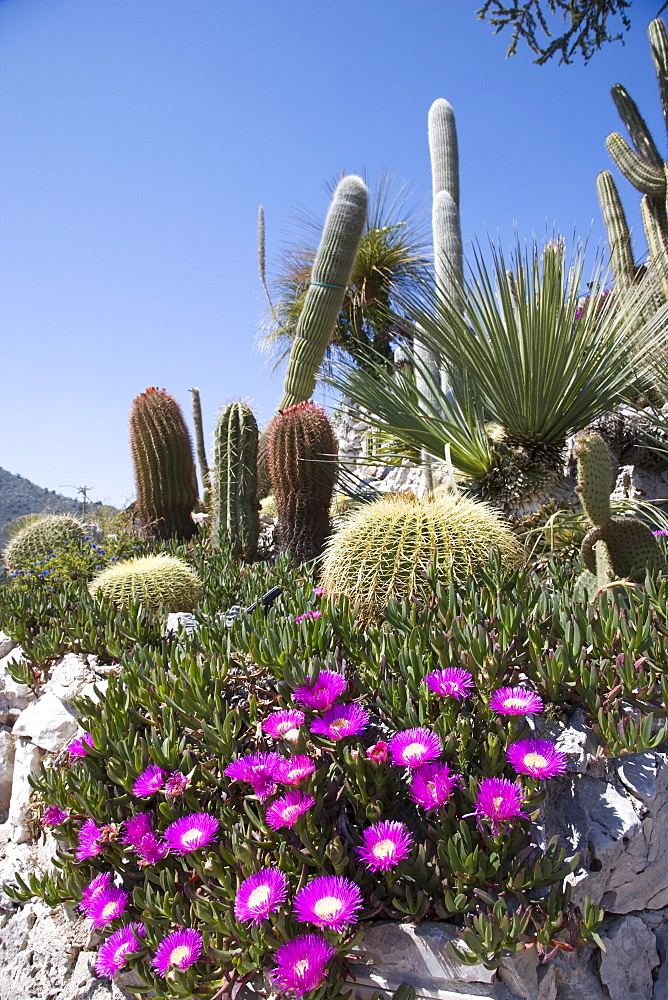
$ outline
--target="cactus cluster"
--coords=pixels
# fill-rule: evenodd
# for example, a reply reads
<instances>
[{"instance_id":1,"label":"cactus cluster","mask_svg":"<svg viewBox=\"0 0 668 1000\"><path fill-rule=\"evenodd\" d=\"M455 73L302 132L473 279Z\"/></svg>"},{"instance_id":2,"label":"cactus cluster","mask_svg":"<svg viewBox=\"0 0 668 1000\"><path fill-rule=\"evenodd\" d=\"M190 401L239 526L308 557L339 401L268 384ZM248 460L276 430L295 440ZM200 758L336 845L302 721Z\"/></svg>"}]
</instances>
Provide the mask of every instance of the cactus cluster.
<instances>
[{"instance_id":1,"label":"cactus cluster","mask_svg":"<svg viewBox=\"0 0 668 1000\"><path fill-rule=\"evenodd\" d=\"M277 540L280 551L289 553L295 561L302 562L319 557L330 529L329 511L338 469L336 461L338 444L326 411L310 402L302 401L281 411L273 418L266 432L267 466L277 512Z\"/></svg>"},{"instance_id":2,"label":"cactus cluster","mask_svg":"<svg viewBox=\"0 0 668 1000\"><path fill-rule=\"evenodd\" d=\"M198 501L197 481L190 436L179 405L175 399L162 389L150 387L133 401L129 422L130 438L137 492L136 510L146 536L161 539L173 537L188 539L194 534L196 527L191 517Z\"/></svg>"},{"instance_id":3,"label":"cactus cluster","mask_svg":"<svg viewBox=\"0 0 668 1000\"><path fill-rule=\"evenodd\" d=\"M224 408L217 422L214 443L214 456L215 470L212 503L212 541L215 548L229 546L234 556L250 561L256 554L260 527L257 478L258 430L256 421L250 408L244 402L233 402Z\"/></svg>"},{"instance_id":4,"label":"cactus cluster","mask_svg":"<svg viewBox=\"0 0 668 1000\"><path fill-rule=\"evenodd\" d=\"M352 511L328 544L323 561L322 584L328 596L346 596L351 604L359 607L359 619L362 623L381 622L389 599L403 600L415 596L424 600L431 590L426 576L435 564L440 579L461 582L486 563L493 547L500 548L505 566L519 565L522 558L521 548L500 514L487 504L458 497L417 499L412 493L390 495Z\"/></svg>"},{"instance_id":5,"label":"cactus cluster","mask_svg":"<svg viewBox=\"0 0 668 1000\"><path fill-rule=\"evenodd\" d=\"M110 566L93 579L89 585L90 595L102 598L121 608L127 608L132 602L139 602L148 609L155 610L161 609L171 612L191 612L199 600L202 592L201 581L195 571L180 558L164 555L140 557L123 561Z\"/></svg>"},{"instance_id":6,"label":"cactus cluster","mask_svg":"<svg viewBox=\"0 0 668 1000\"><path fill-rule=\"evenodd\" d=\"M41 560L45 560L50 554L64 544L82 540L86 531L83 523L71 515L46 515L28 523L11 539L3 554L3 560L7 569L11 573L28 567Z\"/></svg>"}]
</instances>

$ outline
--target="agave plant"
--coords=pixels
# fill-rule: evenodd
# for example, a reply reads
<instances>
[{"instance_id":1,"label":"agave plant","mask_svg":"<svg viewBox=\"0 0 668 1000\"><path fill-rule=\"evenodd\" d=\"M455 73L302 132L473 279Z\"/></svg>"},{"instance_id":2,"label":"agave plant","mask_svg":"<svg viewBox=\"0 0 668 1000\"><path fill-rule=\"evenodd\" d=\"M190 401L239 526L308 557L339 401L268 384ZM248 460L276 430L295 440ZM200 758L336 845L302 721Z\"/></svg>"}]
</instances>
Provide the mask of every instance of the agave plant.
<instances>
[{"instance_id":1,"label":"agave plant","mask_svg":"<svg viewBox=\"0 0 668 1000\"><path fill-rule=\"evenodd\" d=\"M410 319L409 334L425 346L451 374L451 388L445 393L424 369L425 392L416 391L415 382L399 375L388 376L381 361L363 371L346 364L329 381L369 411L372 424L441 461L448 451L453 464L468 480L473 493L515 509L531 496L538 505L558 490L562 452L568 435L588 425L597 415L616 406L634 383L647 375L652 358L666 346L666 308L642 322L648 291L638 288L606 295L604 270L597 266L590 282L588 307L582 309L580 291L584 284L584 253L577 249L567 262L562 241L556 240L543 248L517 246L510 262L499 247L491 246L491 266L477 248L470 278L460 293L464 312L453 298L435 296L425 289L402 300ZM419 368L421 360L413 354L412 363Z\"/></svg>"},{"instance_id":2,"label":"agave plant","mask_svg":"<svg viewBox=\"0 0 668 1000\"><path fill-rule=\"evenodd\" d=\"M377 183L352 277L334 333L332 347L352 357L358 366L374 365L378 358L392 361L392 341L399 331L391 311L398 309L400 297L427 284L429 280L429 237L416 209L409 204L410 191L406 185L395 186L393 175L382 174ZM303 235L287 246L278 263L276 277L271 283L275 296L274 302L265 279L264 256L264 227L262 217L260 223L260 272L271 306L261 344L275 354L278 366L289 353L309 285L311 270L322 231L322 221L314 214L303 212L296 216ZM336 187L335 182L327 185L331 192Z\"/></svg>"}]
</instances>

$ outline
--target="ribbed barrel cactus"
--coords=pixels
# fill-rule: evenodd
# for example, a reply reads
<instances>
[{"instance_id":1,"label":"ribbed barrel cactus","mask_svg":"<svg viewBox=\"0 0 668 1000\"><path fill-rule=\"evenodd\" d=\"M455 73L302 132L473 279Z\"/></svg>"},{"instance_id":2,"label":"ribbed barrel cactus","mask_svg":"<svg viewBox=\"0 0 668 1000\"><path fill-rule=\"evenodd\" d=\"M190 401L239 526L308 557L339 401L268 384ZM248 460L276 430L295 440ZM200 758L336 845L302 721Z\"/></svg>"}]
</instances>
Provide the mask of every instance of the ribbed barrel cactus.
<instances>
[{"instance_id":1,"label":"ribbed barrel cactus","mask_svg":"<svg viewBox=\"0 0 668 1000\"><path fill-rule=\"evenodd\" d=\"M187 539L194 534L196 527L191 517L198 500L198 491L191 439L178 402L164 390L151 387L134 399L129 420L131 449L134 467L137 492L137 508L144 532L150 537L165 539L172 537Z\"/></svg>"},{"instance_id":2,"label":"ribbed barrel cactus","mask_svg":"<svg viewBox=\"0 0 668 1000\"><path fill-rule=\"evenodd\" d=\"M214 456L215 470L212 503L212 539L214 548L229 546L235 556L250 560L256 555L260 527L257 477L258 431L256 420L249 406L242 402L233 402L223 409L217 423L214 442Z\"/></svg>"},{"instance_id":3,"label":"ribbed barrel cactus","mask_svg":"<svg viewBox=\"0 0 668 1000\"><path fill-rule=\"evenodd\" d=\"M329 511L338 469L336 460L338 444L329 419L325 411L311 402L303 401L281 411L271 422L266 432L267 466L277 511L277 540L280 551L289 553L293 559L300 562L319 557L330 529Z\"/></svg>"},{"instance_id":4,"label":"ribbed barrel cactus","mask_svg":"<svg viewBox=\"0 0 668 1000\"><path fill-rule=\"evenodd\" d=\"M202 589L198 575L187 563L176 557L164 555L133 558L110 566L93 579L89 585L91 595L106 599L118 607L127 607L132 601L139 601L147 608L155 610L160 609L172 612L190 612L199 601Z\"/></svg>"},{"instance_id":5,"label":"ribbed barrel cactus","mask_svg":"<svg viewBox=\"0 0 668 1000\"><path fill-rule=\"evenodd\" d=\"M82 540L85 533L85 527L79 520L70 515L46 515L28 523L10 541L3 554L3 560L8 571L12 572L29 567L38 561L46 559L51 553L64 544Z\"/></svg>"},{"instance_id":6,"label":"ribbed barrel cactus","mask_svg":"<svg viewBox=\"0 0 668 1000\"><path fill-rule=\"evenodd\" d=\"M435 562L441 579L463 581L486 563L493 546L500 548L505 566L519 565L523 559L521 547L500 514L490 505L460 497L418 499L412 494L393 494L353 510L327 544L323 560L322 583L327 596L336 597L342 595L359 608L359 620L363 623L381 622L389 599L402 600L411 597L426 598L430 591L426 576Z\"/></svg>"}]
</instances>

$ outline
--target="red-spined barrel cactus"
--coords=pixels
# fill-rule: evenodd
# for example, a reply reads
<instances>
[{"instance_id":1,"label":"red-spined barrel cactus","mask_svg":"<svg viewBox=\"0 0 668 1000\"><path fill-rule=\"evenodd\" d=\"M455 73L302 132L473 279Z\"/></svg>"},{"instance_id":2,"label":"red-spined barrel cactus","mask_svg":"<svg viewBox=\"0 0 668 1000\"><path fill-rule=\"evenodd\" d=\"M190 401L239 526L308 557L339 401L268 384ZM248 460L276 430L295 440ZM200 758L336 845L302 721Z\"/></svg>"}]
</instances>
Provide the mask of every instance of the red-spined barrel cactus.
<instances>
[{"instance_id":1,"label":"red-spined barrel cactus","mask_svg":"<svg viewBox=\"0 0 668 1000\"><path fill-rule=\"evenodd\" d=\"M338 444L326 411L311 402L303 401L286 408L273 418L266 431L266 448L268 473L277 507L277 540L280 551L289 553L296 561L305 561L319 557L330 529L329 510L338 468L336 460Z\"/></svg>"},{"instance_id":2,"label":"red-spined barrel cactus","mask_svg":"<svg viewBox=\"0 0 668 1000\"><path fill-rule=\"evenodd\" d=\"M191 516L198 499L197 481L191 441L180 407L176 400L164 390L151 387L133 400L129 421L130 429L130 443L134 466L137 492L137 510L144 532L150 537L166 539L174 536L183 539L191 538L196 528Z\"/></svg>"}]
</instances>

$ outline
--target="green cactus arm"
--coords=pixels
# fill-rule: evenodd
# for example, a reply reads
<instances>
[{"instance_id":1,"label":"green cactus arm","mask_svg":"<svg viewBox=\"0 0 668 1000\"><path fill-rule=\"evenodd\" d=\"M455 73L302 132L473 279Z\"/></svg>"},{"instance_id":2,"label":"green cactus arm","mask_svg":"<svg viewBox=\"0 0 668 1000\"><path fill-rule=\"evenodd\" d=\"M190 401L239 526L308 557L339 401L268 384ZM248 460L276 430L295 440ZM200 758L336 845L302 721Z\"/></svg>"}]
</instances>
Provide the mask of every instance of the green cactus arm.
<instances>
[{"instance_id":1,"label":"green cactus arm","mask_svg":"<svg viewBox=\"0 0 668 1000\"><path fill-rule=\"evenodd\" d=\"M665 124L668 131L668 38L664 22L660 17L649 22L648 33L653 61L655 66L659 87Z\"/></svg>"},{"instance_id":2,"label":"green cactus arm","mask_svg":"<svg viewBox=\"0 0 668 1000\"><path fill-rule=\"evenodd\" d=\"M657 205L645 195L641 200L641 215L646 236L651 259L655 272L659 279L664 296L668 299L668 244L667 235L662 225L662 218Z\"/></svg>"},{"instance_id":3,"label":"green cactus arm","mask_svg":"<svg viewBox=\"0 0 668 1000\"><path fill-rule=\"evenodd\" d=\"M598 590L602 589L615 580L615 573L610 553L605 540L599 539L594 546L597 583Z\"/></svg>"},{"instance_id":4,"label":"green cactus arm","mask_svg":"<svg viewBox=\"0 0 668 1000\"><path fill-rule=\"evenodd\" d=\"M665 173L642 160L632 149L619 133L611 133L606 140L607 148L614 161L624 175L640 192L655 197L665 196L666 186Z\"/></svg>"},{"instance_id":5,"label":"green cactus arm","mask_svg":"<svg viewBox=\"0 0 668 1000\"><path fill-rule=\"evenodd\" d=\"M635 103L623 86L618 84L612 87L611 94L617 110L626 126L632 141L640 158L649 165L660 171L663 171L663 159L656 146L650 132Z\"/></svg>"},{"instance_id":6,"label":"green cactus arm","mask_svg":"<svg viewBox=\"0 0 668 1000\"><path fill-rule=\"evenodd\" d=\"M579 494L587 516L595 526L603 526L611 521L610 495L614 487L614 481L610 456L607 444L599 434L591 433L577 439L574 451L577 461L578 484L576 490ZM596 567L586 564L593 573Z\"/></svg>"},{"instance_id":7,"label":"green cactus arm","mask_svg":"<svg viewBox=\"0 0 668 1000\"><path fill-rule=\"evenodd\" d=\"M354 174L342 178L335 190L313 267L310 286L307 292L290 354L280 410L310 398L314 389L319 368L329 345L351 276L367 216L368 190L362 179Z\"/></svg>"},{"instance_id":8,"label":"green cactus arm","mask_svg":"<svg viewBox=\"0 0 668 1000\"><path fill-rule=\"evenodd\" d=\"M597 177L597 193L603 216L610 248L612 269L617 287L623 290L628 289L636 279L637 269L633 256L629 229L624 211L613 176L609 171L601 171Z\"/></svg>"},{"instance_id":9,"label":"green cactus arm","mask_svg":"<svg viewBox=\"0 0 668 1000\"><path fill-rule=\"evenodd\" d=\"M260 528L257 477L258 431L256 420L250 408L244 402L232 402L223 410L217 422L214 441L215 463L214 487L212 499L212 540L214 549L229 545L234 555L250 561L256 554Z\"/></svg>"}]
</instances>

